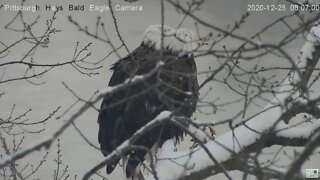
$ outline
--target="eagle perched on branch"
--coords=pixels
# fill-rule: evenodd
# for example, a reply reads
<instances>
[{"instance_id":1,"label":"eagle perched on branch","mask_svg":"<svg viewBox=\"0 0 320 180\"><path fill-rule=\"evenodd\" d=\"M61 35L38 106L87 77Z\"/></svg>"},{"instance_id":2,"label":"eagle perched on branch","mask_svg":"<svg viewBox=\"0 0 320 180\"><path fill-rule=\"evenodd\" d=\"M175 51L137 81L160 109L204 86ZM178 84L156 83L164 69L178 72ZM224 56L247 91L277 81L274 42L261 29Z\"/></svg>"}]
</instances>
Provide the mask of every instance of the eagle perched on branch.
<instances>
[{"instance_id":1,"label":"eagle perched on branch","mask_svg":"<svg viewBox=\"0 0 320 180\"><path fill-rule=\"evenodd\" d=\"M126 88L115 93L111 96L105 97L102 103L98 119L99 129L98 140L101 146L101 150L104 156L106 156L116 149L121 144L128 139L139 129L152 120L163 111L171 111L175 115L180 116L191 117L196 108L199 87L197 79L197 70L193 55L193 51L200 45L199 40L193 31L184 28L174 29L168 26L163 26L163 48L161 57L161 45L162 29L160 25L151 25L145 31L141 45L132 52L126 57L117 61L111 68L113 73L108 86L116 86L137 75L145 75L155 68L161 60L163 65L150 77L146 78L146 80L137 84L130 85ZM170 123L170 121L166 121L165 123L153 129L140 137L133 145L140 146L150 149L155 145L160 148L166 140L173 138L178 141L183 137L183 130ZM141 149L137 150L133 150L122 156L127 159L126 172L127 177L134 177L136 172L137 166L142 163L147 152ZM107 166L107 173L109 174L113 171L121 157Z\"/></svg>"}]
</instances>

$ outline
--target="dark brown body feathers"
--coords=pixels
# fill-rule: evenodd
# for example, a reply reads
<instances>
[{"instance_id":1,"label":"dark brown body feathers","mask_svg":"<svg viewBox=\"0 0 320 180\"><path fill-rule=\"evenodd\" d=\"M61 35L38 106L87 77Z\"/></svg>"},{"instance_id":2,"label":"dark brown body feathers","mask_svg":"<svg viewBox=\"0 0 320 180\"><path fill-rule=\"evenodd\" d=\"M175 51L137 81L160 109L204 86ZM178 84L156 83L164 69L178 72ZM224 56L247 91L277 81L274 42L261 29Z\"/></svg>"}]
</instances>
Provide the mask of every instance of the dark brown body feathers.
<instances>
[{"instance_id":1,"label":"dark brown body feathers","mask_svg":"<svg viewBox=\"0 0 320 180\"><path fill-rule=\"evenodd\" d=\"M135 132L153 119L160 113L166 110L171 111L176 115L190 117L195 110L198 97L198 83L196 73L196 66L193 56L184 55L179 57L177 53L164 51L163 56L164 65L160 70L147 80L119 91L110 97L105 97L102 103L98 119L99 125L99 135L98 139L101 146L102 153L106 156L119 146L123 142L131 137ZM151 71L156 65L159 59L160 51L156 50L151 47L141 44L142 45L132 52L131 55L117 61L111 68L113 73L108 86L114 86L123 83L128 79L136 75L143 75ZM156 143L160 146L167 140L174 137L180 140L184 131L169 123L163 125L152 130L144 135L133 144L143 146L149 149ZM127 177L132 176L137 165L144 161L145 151L140 150L136 150L126 154L129 156L128 163L126 170ZM107 173L111 173L120 159L107 166Z\"/></svg>"}]
</instances>

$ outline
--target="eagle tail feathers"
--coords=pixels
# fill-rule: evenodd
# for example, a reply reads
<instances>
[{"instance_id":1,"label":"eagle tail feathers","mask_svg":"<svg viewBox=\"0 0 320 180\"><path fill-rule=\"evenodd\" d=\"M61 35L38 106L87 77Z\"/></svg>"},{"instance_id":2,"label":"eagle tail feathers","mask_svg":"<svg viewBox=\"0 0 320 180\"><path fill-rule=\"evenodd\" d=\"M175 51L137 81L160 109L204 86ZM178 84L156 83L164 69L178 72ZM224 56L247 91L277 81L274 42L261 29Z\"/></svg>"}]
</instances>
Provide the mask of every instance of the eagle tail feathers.
<instances>
[{"instance_id":1,"label":"eagle tail feathers","mask_svg":"<svg viewBox=\"0 0 320 180\"><path fill-rule=\"evenodd\" d=\"M107 174L111 174L116 167L118 163L120 160L120 158L115 161L107 165L106 170Z\"/></svg>"}]
</instances>

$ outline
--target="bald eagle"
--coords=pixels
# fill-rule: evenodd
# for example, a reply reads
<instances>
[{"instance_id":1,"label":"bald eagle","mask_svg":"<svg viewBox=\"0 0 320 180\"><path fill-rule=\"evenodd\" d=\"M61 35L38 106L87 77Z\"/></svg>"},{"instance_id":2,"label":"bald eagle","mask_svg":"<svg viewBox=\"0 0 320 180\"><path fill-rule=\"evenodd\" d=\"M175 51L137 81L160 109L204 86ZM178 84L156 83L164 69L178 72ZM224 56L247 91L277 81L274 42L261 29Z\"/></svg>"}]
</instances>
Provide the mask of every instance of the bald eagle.
<instances>
[{"instance_id":1,"label":"bald eagle","mask_svg":"<svg viewBox=\"0 0 320 180\"><path fill-rule=\"evenodd\" d=\"M126 57L117 61L111 68L113 74L109 82L109 86L115 86L125 82L128 79L136 75L144 75L152 70L160 60L163 64L153 76L140 83L128 87L115 93L111 96L105 97L102 103L98 117L99 129L98 139L103 155L106 156L114 150L122 143L129 138L139 129L152 120L163 111L170 111L179 116L191 117L195 110L198 98L198 91L199 87L197 79L197 70L193 55L193 51L198 47L197 39L194 32L185 28L175 29L168 26L163 26L163 44L162 59L160 59L161 39L162 30L160 25L153 25L146 28L141 45L132 52ZM178 142L183 136L183 131L168 121L162 125L153 129L134 142L134 145L142 146L150 150L156 143L159 148L167 140L173 138ZM140 149L129 152L122 157L127 159L126 172L127 177L131 177L135 176L137 166L143 162L147 151ZM121 158L107 165L107 173L110 174L114 169Z\"/></svg>"}]
</instances>

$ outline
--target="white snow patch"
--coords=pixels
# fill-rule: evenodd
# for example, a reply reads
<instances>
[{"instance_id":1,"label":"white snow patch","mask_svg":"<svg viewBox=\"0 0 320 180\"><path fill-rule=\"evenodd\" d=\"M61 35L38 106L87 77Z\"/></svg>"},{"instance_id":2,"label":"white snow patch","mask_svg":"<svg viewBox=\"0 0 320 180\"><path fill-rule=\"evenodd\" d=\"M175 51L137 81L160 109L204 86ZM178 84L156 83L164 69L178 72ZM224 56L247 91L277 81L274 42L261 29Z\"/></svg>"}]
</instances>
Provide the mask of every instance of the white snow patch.
<instances>
[{"instance_id":1,"label":"white snow patch","mask_svg":"<svg viewBox=\"0 0 320 180\"><path fill-rule=\"evenodd\" d=\"M164 157L165 157L167 153L169 153L174 152L176 148L175 145L175 141L174 139L170 139L168 140L164 143L163 144L158 155L159 158Z\"/></svg>"},{"instance_id":2,"label":"white snow patch","mask_svg":"<svg viewBox=\"0 0 320 180\"><path fill-rule=\"evenodd\" d=\"M307 37L307 41L309 41L317 45L319 45L320 43L320 24L318 24L318 25L311 28L310 32Z\"/></svg>"},{"instance_id":3,"label":"white snow patch","mask_svg":"<svg viewBox=\"0 0 320 180\"><path fill-rule=\"evenodd\" d=\"M195 131L194 134L196 138L202 141L202 140L205 141L207 140L208 136L207 134L199 129Z\"/></svg>"},{"instance_id":4,"label":"white snow patch","mask_svg":"<svg viewBox=\"0 0 320 180\"><path fill-rule=\"evenodd\" d=\"M210 152L213 156L218 162L223 162L231 158L234 154L238 153L242 150L247 146L253 143L260 138L262 133L268 129L277 122L282 113L281 106L274 106L274 105L284 101L287 97L291 95L288 91L287 93L281 93L275 98L264 108L265 112L259 114L252 119L250 121L246 122L246 126L240 126L234 129L234 132L230 131L218 137L214 140L210 141L205 145ZM215 164L210 158L207 153L203 148L200 147L190 151L186 151L176 152L167 153L166 156L159 159L156 168L160 180L165 180L177 179L183 175L187 175L205 168ZM236 144L235 142L234 137L238 137ZM150 175L147 179L154 179ZM284 83L285 84L289 82L288 78ZM282 90L288 88L284 86ZM254 131L250 130L254 128Z\"/></svg>"},{"instance_id":5,"label":"white snow patch","mask_svg":"<svg viewBox=\"0 0 320 180\"><path fill-rule=\"evenodd\" d=\"M312 53L315 51L313 43L312 43L308 41L304 44L304 45L301 50L301 59L308 60L308 59L312 59ZM306 63L307 62L303 63L306 64Z\"/></svg>"},{"instance_id":6,"label":"white snow patch","mask_svg":"<svg viewBox=\"0 0 320 180\"><path fill-rule=\"evenodd\" d=\"M214 138L214 134L215 136L214 132L211 132L209 127L205 127L202 131L202 129L195 129L197 130L193 133L196 138L202 142L205 143L209 141Z\"/></svg>"},{"instance_id":7,"label":"white snow patch","mask_svg":"<svg viewBox=\"0 0 320 180\"><path fill-rule=\"evenodd\" d=\"M316 121L306 127L290 127L290 125L286 124L285 124L282 122L280 122L278 126L275 128L280 132L277 132L277 136L281 137L290 138L309 138L320 126L320 121Z\"/></svg>"},{"instance_id":8,"label":"white snow patch","mask_svg":"<svg viewBox=\"0 0 320 180\"><path fill-rule=\"evenodd\" d=\"M164 25L163 29L164 37L163 41L164 49L166 49L171 50L175 52L186 52L186 53L190 52L194 50L198 47L199 42L200 42L196 35L192 30L184 28L175 29L169 26ZM143 43L154 47L159 50L161 49L161 25L150 25L146 30L144 33L143 38Z\"/></svg>"},{"instance_id":9,"label":"white snow patch","mask_svg":"<svg viewBox=\"0 0 320 180\"><path fill-rule=\"evenodd\" d=\"M307 40L303 47L302 47L300 55L299 60L296 64L297 68L293 73L292 78L294 84L296 84L300 82L301 80L300 76L305 70L308 60L312 60L312 55L315 50L315 46L316 46L320 45L320 25L319 25L312 27L307 37ZM300 75L299 74L300 71Z\"/></svg>"}]
</instances>

